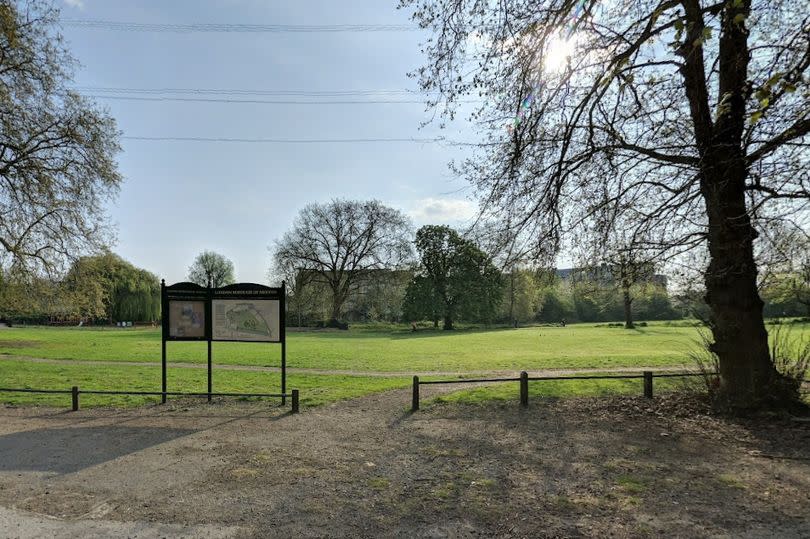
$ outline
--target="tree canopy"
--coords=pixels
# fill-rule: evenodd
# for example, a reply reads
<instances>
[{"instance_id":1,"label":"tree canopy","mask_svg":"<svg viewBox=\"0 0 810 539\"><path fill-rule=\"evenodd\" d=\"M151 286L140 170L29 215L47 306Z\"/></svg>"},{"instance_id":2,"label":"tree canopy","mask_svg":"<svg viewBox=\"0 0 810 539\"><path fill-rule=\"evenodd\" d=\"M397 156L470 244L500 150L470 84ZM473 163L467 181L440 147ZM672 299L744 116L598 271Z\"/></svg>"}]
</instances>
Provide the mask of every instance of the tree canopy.
<instances>
[{"instance_id":1,"label":"tree canopy","mask_svg":"<svg viewBox=\"0 0 810 539\"><path fill-rule=\"evenodd\" d=\"M104 215L104 203L116 194L121 180L115 159L119 150L118 133L114 120L90 101L69 88L76 62L66 48L58 29L58 10L47 0L28 0L17 2L0 0L0 252L13 263L30 270L62 268L65 262L84 252L98 250L114 237Z\"/></svg>"},{"instance_id":2,"label":"tree canopy","mask_svg":"<svg viewBox=\"0 0 810 539\"><path fill-rule=\"evenodd\" d=\"M405 311L411 318L443 318L443 329L450 330L458 319L467 319L488 321L493 319L502 299L502 281L500 273L487 255L472 242L463 238L451 227L427 225L417 231L415 243L419 258L419 270L407 289Z\"/></svg>"},{"instance_id":3,"label":"tree canopy","mask_svg":"<svg viewBox=\"0 0 810 539\"><path fill-rule=\"evenodd\" d=\"M232 262L224 256L212 251L204 251L197 256L188 271L188 280L204 287L210 283L212 287L218 288L235 282L234 270L234 266Z\"/></svg>"},{"instance_id":4,"label":"tree canopy","mask_svg":"<svg viewBox=\"0 0 810 539\"><path fill-rule=\"evenodd\" d=\"M69 305L72 316L94 320L105 320L109 322L126 321L154 321L160 319L160 286L158 278L152 273L136 267L115 254L107 252L101 255L82 257L75 261L62 282L64 304Z\"/></svg>"},{"instance_id":5,"label":"tree canopy","mask_svg":"<svg viewBox=\"0 0 810 539\"><path fill-rule=\"evenodd\" d=\"M344 304L349 296L358 289L368 275L375 271L396 268L409 260L412 252L410 243L411 225L409 219L400 212L375 200L365 201L334 200L324 204L310 204L300 211L292 227L275 246L274 259L278 272L284 274L296 273L302 279L326 285L331 293L331 322L340 320Z\"/></svg>"},{"instance_id":6,"label":"tree canopy","mask_svg":"<svg viewBox=\"0 0 810 539\"><path fill-rule=\"evenodd\" d=\"M712 351L719 359L722 397L729 407L740 410L782 405L798 398L797 385L779 376L770 358L753 253L758 231L775 219L805 215L810 197L808 162L810 96L807 73L810 62L810 14L806 2L778 1L621 0L607 3L593 0L509 0L493 3L483 0L401 0L421 26L434 32L425 47L429 60L415 75L443 114L452 116L464 95L480 95L485 101L472 117L480 125L482 138L478 153L456 168L481 192L485 213L499 219L513 235L521 235L535 256L559 248L561 236L597 220L601 207L590 203L594 192L604 194L603 201L632 208L626 227L659 257L673 256L698 246L707 248L710 261L703 275L713 335Z\"/></svg>"}]
</instances>

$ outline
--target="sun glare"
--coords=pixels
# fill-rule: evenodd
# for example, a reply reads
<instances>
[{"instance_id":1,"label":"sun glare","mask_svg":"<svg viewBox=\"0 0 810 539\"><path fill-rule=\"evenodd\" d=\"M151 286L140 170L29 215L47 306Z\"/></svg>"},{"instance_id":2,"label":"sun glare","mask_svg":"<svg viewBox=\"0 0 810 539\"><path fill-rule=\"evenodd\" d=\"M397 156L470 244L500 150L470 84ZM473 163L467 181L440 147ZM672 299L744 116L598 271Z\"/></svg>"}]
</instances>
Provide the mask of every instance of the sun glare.
<instances>
[{"instance_id":1,"label":"sun glare","mask_svg":"<svg viewBox=\"0 0 810 539\"><path fill-rule=\"evenodd\" d=\"M559 72L564 68L569 58L574 52L574 39L563 39L560 37L554 37L549 42L546 49L543 63L545 72Z\"/></svg>"}]
</instances>

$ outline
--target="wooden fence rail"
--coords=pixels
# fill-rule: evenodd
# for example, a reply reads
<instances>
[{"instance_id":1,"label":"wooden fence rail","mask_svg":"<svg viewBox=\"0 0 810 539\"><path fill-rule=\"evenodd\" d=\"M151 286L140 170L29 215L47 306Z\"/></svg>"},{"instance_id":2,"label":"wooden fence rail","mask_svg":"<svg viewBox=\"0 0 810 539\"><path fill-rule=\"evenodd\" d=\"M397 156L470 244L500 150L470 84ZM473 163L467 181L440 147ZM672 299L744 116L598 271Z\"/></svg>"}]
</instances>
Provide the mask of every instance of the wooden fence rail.
<instances>
[{"instance_id":1,"label":"wooden fence rail","mask_svg":"<svg viewBox=\"0 0 810 539\"><path fill-rule=\"evenodd\" d=\"M72 411L78 411L80 407L79 394L100 395L127 395L150 396L161 396L163 400L168 396L208 397L209 401L211 397L238 397L291 398L291 413L298 413L300 408L299 403L299 389L292 389L290 394L280 393L276 394L266 393L236 393L210 392L171 392L149 391L122 391L100 390L80 390L78 386L74 386L70 389L65 390L19 388L6 388L0 387L0 392L15 393L60 394L70 394L72 402Z\"/></svg>"},{"instance_id":2,"label":"wooden fence rail","mask_svg":"<svg viewBox=\"0 0 810 539\"><path fill-rule=\"evenodd\" d=\"M528 407L528 381L588 380L635 379L643 379L643 393L646 398L653 398L653 378L704 376L714 376L718 373L683 372L679 373L655 373L651 371L644 371L640 374L617 374L595 375L570 375L552 376L530 377L526 371L522 371L518 377L487 379L426 380L421 382L418 376L413 376L412 397L412 403L411 410L414 412L419 410L420 402L419 385L445 384L482 383L511 382L519 381L519 398L521 406Z\"/></svg>"}]
</instances>

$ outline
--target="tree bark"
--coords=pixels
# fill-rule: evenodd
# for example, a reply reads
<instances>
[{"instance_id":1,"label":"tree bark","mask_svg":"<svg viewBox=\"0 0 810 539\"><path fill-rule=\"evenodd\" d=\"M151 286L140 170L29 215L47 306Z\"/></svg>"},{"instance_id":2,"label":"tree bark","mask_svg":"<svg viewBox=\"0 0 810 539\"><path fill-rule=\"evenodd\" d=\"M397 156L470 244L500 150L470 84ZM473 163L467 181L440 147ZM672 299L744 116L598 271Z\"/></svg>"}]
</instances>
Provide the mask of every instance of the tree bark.
<instances>
[{"instance_id":1,"label":"tree bark","mask_svg":"<svg viewBox=\"0 0 810 539\"><path fill-rule=\"evenodd\" d=\"M712 350L719 358L722 397L731 408L741 410L765 407L769 401L782 399L776 383L780 378L771 361L763 315L763 304L756 286L757 271L753 253L753 242L757 234L752 225L745 203L745 165L741 158L714 154L712 161L718 165L704 171L701 186L709 219L708 244L711 260L705 277L706 291L705 299L711 310L711 324L714 340Z\"/></svg>"},{"instance_id":2,"label":"tree bark","mask_svg":"<svg viewBox=\"0 0 810 539\"><path fill-rule=\"evenodd\" d=\"M623 294L624 311L625 323L625 329L633 329L635 328L633 320L632 311L632 299L630 291L630 287L628 283L624 282L622 286Z\"/></svg>"},{"instance_id":3,"label":"tree bark","mask_svg":"<svg viewBox=\"0 0 810 539\"><path fill-rule=\"evenodd\" d=\"M454 329L452 316L448 314L444 316L443 330L452 330Z\"/></svg>"}]
</instances>

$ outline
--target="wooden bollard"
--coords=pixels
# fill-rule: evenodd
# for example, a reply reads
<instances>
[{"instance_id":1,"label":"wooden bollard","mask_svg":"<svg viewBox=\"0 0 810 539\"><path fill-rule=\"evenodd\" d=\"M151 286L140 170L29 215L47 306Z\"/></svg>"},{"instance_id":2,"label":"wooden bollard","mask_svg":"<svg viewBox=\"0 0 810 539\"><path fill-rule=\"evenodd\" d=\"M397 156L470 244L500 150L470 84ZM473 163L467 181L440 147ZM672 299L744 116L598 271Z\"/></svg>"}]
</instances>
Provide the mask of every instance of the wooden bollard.
<instances>
[{"instance_id":1,"label":"wooden bollard","mask_svg":"<svg viewBox=\"0 0 810 539\"><path fill-rule=\"evenodd\" d=\"M292 405L291 412L294 413L299 413L299 390L297 389L293 389L292 392Z\"/></svg>"},{"instance_id":2,"label":"wooden bollard","mask_svg":"<svg viewBox=\"0 0 810 539\"><path fill-rule=\"evenodd\" d=\"M414 412L419 410L419 376L413 376L412 402L412 406L411 411Z\"/></svg>"},{"instance_id":3,"label":"wooden bollard","mask_svg":"<svg viewBox=\"0 0 810 539\"><path fill-rule=\"evenodd\" d=\"M528 374L525 370L520 373L520 403L522 407L528 407Z\"/></svg>"},{"instance_id":4,"label":"wooden bollard","mask_svg":"<svg viewBox=\"0 0 810 539\"><path fill-rule=\"evenodd\" d=\"M78 386L73 386L71 390L72 402L72 411L78 411L79 409L79 390Z\"/></svg>"},{"instance_id":5,"label":"wooden bollard","mask_svg":"<svg viewBox=\"0 0 810 539\"><path fill-rule=\"evenodd\" d=\"M650 371L643 371L644 379L644 396L649 399L653 398L653 373Z\"/></svg>"}]
</instances>

